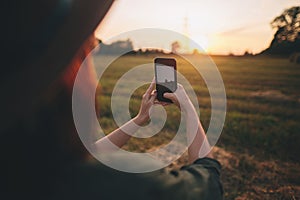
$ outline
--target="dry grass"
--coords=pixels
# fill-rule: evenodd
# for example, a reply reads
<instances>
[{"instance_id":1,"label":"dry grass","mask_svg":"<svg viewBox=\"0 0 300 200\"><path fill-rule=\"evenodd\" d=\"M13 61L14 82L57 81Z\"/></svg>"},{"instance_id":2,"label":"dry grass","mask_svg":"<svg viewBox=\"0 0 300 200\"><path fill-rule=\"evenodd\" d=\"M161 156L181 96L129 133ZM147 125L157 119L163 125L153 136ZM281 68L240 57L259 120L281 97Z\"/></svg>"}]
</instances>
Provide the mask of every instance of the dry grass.
<instances>
[{"instance_id":1,"label":"dry grass","mask_svg":"<svg viewBox=\"0 0 300 200\"><path fill-rule=\"evenodd\" d=\"M219 147L215 147L212 151L213 157L217 159L221 163L222 167L221 179L224 187L224 195L225 199L245 200L254 199L262 199L266 200L283 199L293 200L300 199L300 182L299 178L300 170L300 165L295 163L288 162L284 162L277 160L263 160L255 158L255 156L247 154L242 154L226 150ZM170 165L168 169L170 170L175 169L179 169L182 165L186 165L188 162L186 152L182 157Z\"/></svg>"}]
</instances>

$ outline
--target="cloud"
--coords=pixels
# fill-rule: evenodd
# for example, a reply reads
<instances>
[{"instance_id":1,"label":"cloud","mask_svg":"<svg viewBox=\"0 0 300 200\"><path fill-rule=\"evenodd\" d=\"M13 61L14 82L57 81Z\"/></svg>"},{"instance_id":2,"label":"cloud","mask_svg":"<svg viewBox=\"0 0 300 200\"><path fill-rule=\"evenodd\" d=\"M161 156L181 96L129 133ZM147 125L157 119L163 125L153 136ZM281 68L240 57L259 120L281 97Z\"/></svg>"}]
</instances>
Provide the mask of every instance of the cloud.
<instances>
[{"instance_id":1,"label":"cloud","mask_svg":"<svg viewBox=\"0 0 300 200\"><path fill-rule=\"evenodd\" d=\"M265 21L261 21L259 22L255 22L235 28L227 29L227 30L216 33L216 35L221 36L230 36L241 33L242 32L253 32L255 30L256 33L258 29L260 29L267 24L269 24L270 23Z\"/></svg>"},{"instance_id":2,"label":"cloud","mask_svg":"<svg viewBox=\"0 0 300 200\"><path fill-rule=\"evenodd\" d=\"M222 36L228 36L242 32L250 28L248 27L244 26L246 27L240 27L226 30L226 31L221 32L217 33L217 35Z\"/></svg>"}]
</instances>

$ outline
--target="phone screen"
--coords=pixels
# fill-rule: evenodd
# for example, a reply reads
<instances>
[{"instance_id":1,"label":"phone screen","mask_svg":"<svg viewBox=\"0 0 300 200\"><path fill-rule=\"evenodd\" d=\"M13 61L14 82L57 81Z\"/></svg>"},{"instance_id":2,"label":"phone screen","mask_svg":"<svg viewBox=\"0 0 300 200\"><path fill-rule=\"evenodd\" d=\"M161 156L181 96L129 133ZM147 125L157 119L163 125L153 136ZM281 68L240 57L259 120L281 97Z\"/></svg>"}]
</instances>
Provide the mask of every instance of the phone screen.
<instances>
[{"instance_id":1,"label":"phone screen","mask_svg":"<svg viewBox=\"0 0 300 200\"><path fill-rule=\"evenodd\" d=\"M170 102L171 102L171 100L164 98L163 95L166 92L175 92L177 88L177 82L176 65L176 61L175 59L167 58L156 58L155 61L155 72L156 82L157 98L159 101Z\"/></svg>"}]
</instances>

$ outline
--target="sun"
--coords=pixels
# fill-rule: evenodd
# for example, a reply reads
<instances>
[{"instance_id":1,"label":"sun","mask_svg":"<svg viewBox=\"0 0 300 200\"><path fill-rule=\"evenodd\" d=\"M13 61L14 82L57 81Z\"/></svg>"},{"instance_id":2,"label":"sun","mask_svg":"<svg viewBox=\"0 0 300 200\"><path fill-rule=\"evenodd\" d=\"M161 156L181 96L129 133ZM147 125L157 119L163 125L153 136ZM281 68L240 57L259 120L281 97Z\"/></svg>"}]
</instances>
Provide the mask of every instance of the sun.
<instances>
[{"instance_id":1,"label":"sun","mask_svg":"<svg viewBox=\"0 0 300 200\"><path fill-rule=\"evenodd\" d=\"M192 38L197 44L197 46L195 46L191 45L191 50L197 49L198 50L201 52L203 51L207 51L208 49L208 38L202 35L198 35L198 36ZM199 48L198 46L200 46L200 50Z\"/></svg>"},{"instance_id":2,"label":"sun","mask_svg":"<svg viewBox=\"0 0 300 200\"><path fill-rule=\"evenodd\" d=\"M209 41L208 43L208 38L202 35L199 35L195 37L191 36L187 36L186 40L185 41L181 41L181 47L182 51L189 53L192 53L195 49L199 51L200 52L207 52L209 45L208 47Z\"/></svg>"}]
</instances>

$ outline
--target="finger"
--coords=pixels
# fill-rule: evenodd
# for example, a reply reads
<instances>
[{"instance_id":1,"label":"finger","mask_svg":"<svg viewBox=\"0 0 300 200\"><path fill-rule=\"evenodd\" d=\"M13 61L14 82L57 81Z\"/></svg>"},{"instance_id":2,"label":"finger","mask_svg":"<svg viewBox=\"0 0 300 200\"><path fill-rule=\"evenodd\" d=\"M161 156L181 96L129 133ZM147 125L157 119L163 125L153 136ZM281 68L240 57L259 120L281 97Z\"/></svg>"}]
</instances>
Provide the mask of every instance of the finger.
<instances>
[{"instance_id":1,"label":"finger","mask_svg":"<svg viewBox=\"0 0 300 200\"><path fill-rule=\"evenodd\" d=\"M155 101L154 99L154 104L157 105L165 106L170 105L171 105L171 103L158 101L157 98Z\"/></svg>"},{"instance_id":2,"label":"finger","mask_svg":"<svg viewBox=\"0 0 300 200\"><path fill-rule=\"evenodd\" d=\"M157 97L154 101L154 104L161 104L162 102L161 103L158 99L157 101Z\"/></svg>"},{"instance_id":3,"label":"finger","mask_svg":"<svg viewBox=\"0 0 300 200\"><path fill-rule=\"evenodd\" d=\"M167 106L172 104L167 102L166 102L162 102L161 105L163 106Z\"/></svg>"},{"instance_id":4,"label":"finger","mask_svg":"<svg viewBox=\"0 0 300 200\"><path fill-rule=\"evenodd\" d=\"M154 77L149 87L146 92L146 94L150 95L153 89L154 89L155 83L155 79Z\"/></svg>"},{"instance_id":5,"label":"finger","mask_svg":"<svg viewBox=\"0 0 300 200\"><path fill-rule=\"evenodd\" d=\"M156 94L152 94L149 100L151 103L155 103L154 102L156 98Z\"/></svg>"},{"instance_id":6,"label":"finger","mask_svg":"<svg viewBox=\"0 0 300 200\"><path fill-rule=\"evenodd\" d=\"M172 93L164 93L163 97L164 95L164 97L173 101L177 99L176 98L174 94Z\"/></svg>"},{"instance_id":7,"label":"finger","mask_svg":"<svg viewBox=\"0 0 300 200\"><path fill-rule=\"evenodd\" d=\"M151 95L157 95L157 91L155 90L154 89L151 93Z\"/></svg>"}]
</instances>

